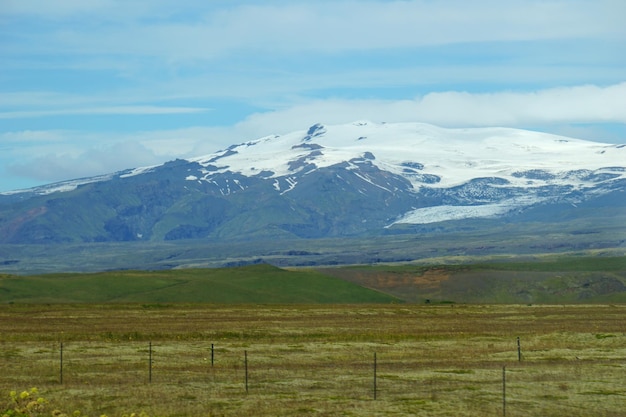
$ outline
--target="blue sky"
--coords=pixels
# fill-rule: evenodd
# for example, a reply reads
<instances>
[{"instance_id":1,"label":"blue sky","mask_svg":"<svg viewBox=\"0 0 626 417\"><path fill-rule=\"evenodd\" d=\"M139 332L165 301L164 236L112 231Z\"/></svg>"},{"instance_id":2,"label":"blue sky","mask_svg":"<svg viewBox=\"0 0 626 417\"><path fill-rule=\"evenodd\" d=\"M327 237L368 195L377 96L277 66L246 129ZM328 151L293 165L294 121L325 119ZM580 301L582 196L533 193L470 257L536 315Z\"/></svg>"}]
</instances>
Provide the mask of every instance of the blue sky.
<instances>
[{"instance_id":1,"label":"blue sky","mask_svg":"<svg viewBox=\"0 0 626 417\"><path fill-rule=\"evenodd\" d=\"M317 122L333 124L365 119L375 122L425 122L447 127L501 126L526 128L603 142L626 144L626 2L621 0L507 0L331 1L77 0L1 0L0 11L0 192L164 162L171 159L199 156L258 137L304 129Z\"/></svg>"}]
</instances>

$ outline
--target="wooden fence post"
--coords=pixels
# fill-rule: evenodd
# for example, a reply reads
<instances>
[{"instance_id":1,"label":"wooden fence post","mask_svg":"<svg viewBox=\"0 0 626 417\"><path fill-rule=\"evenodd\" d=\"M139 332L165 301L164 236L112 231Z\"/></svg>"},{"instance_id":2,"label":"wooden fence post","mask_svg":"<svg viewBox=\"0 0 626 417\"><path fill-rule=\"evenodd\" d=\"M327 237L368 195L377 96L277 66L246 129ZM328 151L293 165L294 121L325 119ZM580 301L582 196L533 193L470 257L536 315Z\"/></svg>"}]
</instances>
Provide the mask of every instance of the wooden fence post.
<instances>
[{"instance_id":1,"label":"wooden fence post","mask_svg":"<svg viewBox=\"0 0 626 417\"><path fill-rule=\"evenodd\" d=\"M507 367L503 366L502 371L502 401L503 417L506 417L506 368Z\"/></svg>"},{"instance_id":2,"label":"wooden fence post","mask_svg":"<svg viewBox=\"0 0 626 417\"><path fill-rule=\"evenodd\" d=\"M60 345L60 384L63 384L63 342L61 342Z\"/></svg>"},{"instance_id":3,"label":"wooden fence post","mask_svg":"<svg viewBox=\"0 0 626 417\"><path fill-rule=\"evenodd\" d=\"M248 350L244 351L244 359L245 377L245 388L247 394L248 392L248 360L247 351Z\"/></svg>"},{"instance_id":4,"label":"wooden fence post","mask_svg":"<svg viewBox=\"0 0 626 417\"><path fill-rule=\"evenodd\" d=\"M374 362L373 371L374 371L373 378L373 384L374 400L378 399L377 398L377 355L375 351L374 354Z\"/></svg>"}]
</instances>

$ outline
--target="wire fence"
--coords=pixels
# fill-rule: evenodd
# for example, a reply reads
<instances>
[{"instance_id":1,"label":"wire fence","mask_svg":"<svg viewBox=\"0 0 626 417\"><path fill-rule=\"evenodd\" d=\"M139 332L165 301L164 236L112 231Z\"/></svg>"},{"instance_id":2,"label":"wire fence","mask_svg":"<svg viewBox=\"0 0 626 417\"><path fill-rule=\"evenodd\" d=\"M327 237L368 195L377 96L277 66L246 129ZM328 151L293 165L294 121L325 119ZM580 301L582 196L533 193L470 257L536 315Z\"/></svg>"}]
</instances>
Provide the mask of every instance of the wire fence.
<instances>
[{"instance_id":1,"label":"wire fence","mask_svg":"<svg viewBox=\"0 0 626 417\"><path fill-rule=\"evenodd\" d=\"M457 401L468 409L488 410L493 415L516 415L533 403L536 411L539 403L558 408L568 415L621 415L619 409L626 410L626 363L620 358L595 358L559 357L525 360L518 338L517 349L502 355L508 361L491 358L442 358L438 360L403 347L368 345L360 346L324 344L263 346L190 342L104 342L28 343L0 342L0 382L3 388L56 384L64 387L157 384L192 384L222 395L253 394L294 398L319 396L379 400L399 400L425 404L441 401Z\"/></svg>"}]
</instances>

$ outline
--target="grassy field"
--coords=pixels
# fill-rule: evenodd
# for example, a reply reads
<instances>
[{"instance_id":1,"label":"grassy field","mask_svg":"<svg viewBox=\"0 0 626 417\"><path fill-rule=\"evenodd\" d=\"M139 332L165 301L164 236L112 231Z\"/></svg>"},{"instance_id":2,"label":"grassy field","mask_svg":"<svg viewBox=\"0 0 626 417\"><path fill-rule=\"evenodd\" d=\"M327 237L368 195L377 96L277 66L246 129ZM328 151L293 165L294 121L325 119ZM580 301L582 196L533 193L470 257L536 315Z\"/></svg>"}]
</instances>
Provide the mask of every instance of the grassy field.
<instances>
[{"instance_id":1,"label":"grassy field","mask_svg":"<svg viewBox=\"0 0 626 417\"><path fill-rule=\"evenodd\" d=\"M506 416L626 416L626 305L418 305L414 304L308 305L214 305L152 303L146 304L1 305L0 310L0 403L11 403L9 392L36 388L46 401L44 416L56 409L70 414L79 409L83 416L118 416L142 411L151 416L487 416L503 415L503 365L506 369ZM518 361L517 340L519 336L522 356ZM61 343L63 343L63 371L61 384Z\"/></svg>"},{"instance_id":2,"label":"grassy field","mask_svg":"<svg viewBox=\"0 0 626 417\"><path fill-rule=\"evenodd\" d=\"M545 255L528 257L524 260L503 258L499 261L424 265L418 264L360 266L318 269L323 273L398 297L404 301L422 303L428 300L435 302L480 303L626 303L626 257Z\"/></svg>"},{"instance_id":3,"label":"grassy field","mask_svg":"<svg viewBox=\"0 0 626 417\"><path fill-rule=\"evenodd\" d=\"M290 271L264 264L236 268L190 269L151 271L116 271L96 273L68 274L50 274L26 276L0 275L0 303L72 303L145 302L149 303L170 302L205 303L382 303L399 302L398 298L311 270Z\"/></svg>"},{"instance_id":4,"label":"grassy field","mask_svg":"<svg viewBox=\"0 0 626 417\"><path fill-rule=\"evenodd\" d=\"M113 271L94 273L62 273L24 276L0 275L0 303L165 303L169 302L238 304L243 303L405 303L445 302L468 303L558 304L563 303L626 303L626 257L550 255L523 259L509 259L440 264L386 264L325 268L296 268L284 269L265 264L226 268L160 270L156 271Z\"/></svg>"}]
</instances>

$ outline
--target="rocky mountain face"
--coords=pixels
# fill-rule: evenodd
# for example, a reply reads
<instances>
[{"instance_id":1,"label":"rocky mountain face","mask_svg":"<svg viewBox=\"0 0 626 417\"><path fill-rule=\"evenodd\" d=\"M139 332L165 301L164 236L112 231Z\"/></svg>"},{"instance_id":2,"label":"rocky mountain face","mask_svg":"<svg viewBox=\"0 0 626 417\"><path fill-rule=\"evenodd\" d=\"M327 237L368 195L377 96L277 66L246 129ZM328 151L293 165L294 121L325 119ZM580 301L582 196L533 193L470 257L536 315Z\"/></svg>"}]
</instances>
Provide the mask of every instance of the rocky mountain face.
<instances>
[{"instance_id":1,"label":"rocky mountain face","mask_svg":"<svg viewBox=\"0 0 626 417\"><path fill-rule=\"evenodd\" d=\"M377 236L406 233L425 233L444 224L449 228L462 228L471 219L497 219L501 222L554 222L592 218L597 214L623 213L626 208L626 145L610 145L515 129L445 129L423 124L381 124L359 122L337 126L314 125L305 130L281 136L271 136L233 146L210 155L188 160L176 160L159 166L127 170L100 177L75 180L32 189L0 194L0 243L13 244L146 241L157 242L191 239L241 240L288 239Z\"/></svg>"}]
</instances>

